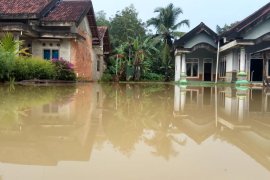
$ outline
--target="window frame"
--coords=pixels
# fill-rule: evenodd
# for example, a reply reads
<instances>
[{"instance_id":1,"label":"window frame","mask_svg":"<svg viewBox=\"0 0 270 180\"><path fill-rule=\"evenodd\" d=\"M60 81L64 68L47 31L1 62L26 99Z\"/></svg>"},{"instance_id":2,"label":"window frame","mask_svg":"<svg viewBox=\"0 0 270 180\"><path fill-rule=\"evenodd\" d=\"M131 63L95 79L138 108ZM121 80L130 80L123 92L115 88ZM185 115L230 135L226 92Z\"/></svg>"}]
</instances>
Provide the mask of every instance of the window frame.
<instances>
[{"instance_id":1,"label":"window frame","mask_svg":"<svg viewBox=\"0 0 270 180\"><path fill-rule=\"evenodd\" d=\"M44 48L43 51L43 58L46 60L52 60L53 58L53 51L58 51L58 58L59 60L61 56L60 55L60 49L57 49L53 48L55 49ZM50 51L50 59L45 59L45 51Z\"/></svg>"},{"instance_id":2,"label":"window frame","mask_svg":"<svg viewBox=\"0 0 270 180\"><path fill-rule=\"evenodd\" d=\"M219 63L219 72L218 75L219 73L219 78L226 78L227 70L227 56L222 56ZM220 66L223 64L225 66ZM222 68L224 69L221 69Z\"/></svg>"},{"instance_id":3,"label":"window frame","mask_svg":"<svg viewBox=\"0 0 270 180\"><path fill-rule=\"evenodd\" d=\"M47 60L51 60L51 56L53 56L51 54L51 50L49 49L43 49L43 59ZM50 58L50 59L46 59L45 56L45 51L49 51L50 55L49 54Z\"/></svg>"},{"instance_id":4,"label":"window frame","mask_svg":"<svg viewBox=\"0 0 270 180\"><path fill-rule=\"evenodd\" d=\"M53 59L53 51L58 51L58 59L60 59L60 50L58 49L51 49L51 59Z\"/></svg>"},{"instance_id":5,"label":"window frame","mask_svg":"<svg viewBox=\"0 0 270 180\"><path fill-rule=\"evenodd\" d=\"M197 58L188 58L186 61L186 72L187 78L194 79L198 79L200 76L199 70L200 68L199 59ZM194 64L197 64L197 76L192 76L188 76L187 71L188 68L187 67L188 64L191 64L191 74L193 75L193 68Z\"/></svg>"}]
</instances>

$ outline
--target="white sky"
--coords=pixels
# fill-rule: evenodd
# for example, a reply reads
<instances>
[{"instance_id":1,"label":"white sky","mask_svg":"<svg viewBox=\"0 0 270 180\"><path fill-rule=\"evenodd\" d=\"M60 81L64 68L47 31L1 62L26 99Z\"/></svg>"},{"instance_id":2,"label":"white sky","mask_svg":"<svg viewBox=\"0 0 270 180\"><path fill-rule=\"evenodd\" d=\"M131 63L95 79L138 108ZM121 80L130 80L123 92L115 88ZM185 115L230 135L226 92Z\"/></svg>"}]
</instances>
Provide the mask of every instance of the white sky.
<instances>
[{"instance_id":1,"label":"white sky","mask_svg":"<svg viewBox=\"0 0 270 180\"><path fill-rule=\"evenodd\" d=\"M269 2L269 0L170 0L172 1L164 0L92 0L94 6L95 12L102 10L106 12L108 17L112 17L116 12L133 3L139 13L139 17L144 21L156 16L153 12L156 7L164 7L171 2L175 4L174 5L183 9L184 13L179 20L184 19L189 19L191 24L190 29L198 25L201 22L203 22L215 31L216 29L216 25L221 25L222 27L225 23L229 24L236 21L239 21L251 14ZM189 29L183 28L182 31L188 31Z\"/></svg>"}]
</instances>

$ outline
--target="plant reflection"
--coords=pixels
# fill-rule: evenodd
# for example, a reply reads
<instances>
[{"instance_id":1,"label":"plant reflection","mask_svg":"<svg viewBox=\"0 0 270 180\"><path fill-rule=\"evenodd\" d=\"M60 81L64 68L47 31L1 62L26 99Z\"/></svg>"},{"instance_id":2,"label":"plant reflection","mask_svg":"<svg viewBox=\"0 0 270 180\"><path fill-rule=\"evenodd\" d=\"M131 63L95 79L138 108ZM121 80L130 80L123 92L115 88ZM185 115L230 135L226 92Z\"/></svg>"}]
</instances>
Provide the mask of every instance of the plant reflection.
<instances>
[{"instance_id":1,"label":"plant reflection","mask_svg":"<svg viewBox=\"0 0 270 180\"><path fill-rule=\"evenodd\" d=\"M160 157L168 161L181 154L181 150L191 143L201 145L212 137L215 140L220 140L234 145L256 160L270 170L270 125L269 121L270 113L270 93L261 89L239 89L227 87L222 88L208 87L181 87L162 84L114 84L110 85L89 84L85 85L50 87L15 86L15 90L11 91L5 86L0 86L0 120L1 146L0 155L1 161L25 164L39 164L54 165L63 160L88 161L94 148L102 150L108 142L118 151L129 158L137 151L137 145L143 144L149 147L148 153L156 157ZM9 149L11 156L4 156L5 149ZM18 152L24 150L24 157Z\"/></svg>"}]
</instances>

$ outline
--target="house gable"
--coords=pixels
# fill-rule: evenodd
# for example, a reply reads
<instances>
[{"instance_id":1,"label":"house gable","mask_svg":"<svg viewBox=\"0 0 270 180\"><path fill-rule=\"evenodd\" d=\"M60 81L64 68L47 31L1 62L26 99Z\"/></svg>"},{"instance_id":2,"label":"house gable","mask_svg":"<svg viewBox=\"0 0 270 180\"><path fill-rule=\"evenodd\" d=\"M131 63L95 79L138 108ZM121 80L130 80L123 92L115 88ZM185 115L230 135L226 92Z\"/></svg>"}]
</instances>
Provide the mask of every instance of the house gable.
<instances>
[{"instance_id":1,"label":"house gable","mask_svg":"<svg viewBox=\"0 0 270 180\"><path fill-rule=\"evenodd\" d=\"M244 34L243 38L246 39L257 39L268 33L270 33L270 18L262 22L254 27L249 31Z\"/></svg>"},{"instance_id":2,"label":"house gable","mask_svg":"<svg viewBox=\"0 0 270 180\"><path fill-rule=\"evenodd\" d=\"M213 46L215 49L216 47L217 34L208 27L203 23L200 24L175 42L175 47L178 48L192 48L197 45L201 44L205 44Z\"/></svg>"},{"instance_id":3,"label":"house gable","mask_svg":"<svg viewBox=\"0 0 270 180\"><path fill-rule=\"evenodd\" d=\"M249 16L237 24L229 30L220 35L222 36L220 37L226 37L227 41L232 41L236 39L242 39L244 35L249 37L249 34L250 34L250 37L254 37L254 34L252 35L253 34L247 33L253 31L254 28L255 30L257 26L258 27L264 22L268 19L270 18L270 3L268 3L260 9Z\"/></svg>"},{"instance_id":4,"label":"house gable","mask_svg":"<svg viewBox=\"0 0 270 180\"><path fill-rule=\"evenodd\" d=\"M214 47L216 47L217 46L214 40L207 34L203 32L199 34L198 34L188 41L186 43L184 46L184 48L192 48L197 45L199 44L203 44L203 43L211 45Z\"/></svg>"}]
</instances>

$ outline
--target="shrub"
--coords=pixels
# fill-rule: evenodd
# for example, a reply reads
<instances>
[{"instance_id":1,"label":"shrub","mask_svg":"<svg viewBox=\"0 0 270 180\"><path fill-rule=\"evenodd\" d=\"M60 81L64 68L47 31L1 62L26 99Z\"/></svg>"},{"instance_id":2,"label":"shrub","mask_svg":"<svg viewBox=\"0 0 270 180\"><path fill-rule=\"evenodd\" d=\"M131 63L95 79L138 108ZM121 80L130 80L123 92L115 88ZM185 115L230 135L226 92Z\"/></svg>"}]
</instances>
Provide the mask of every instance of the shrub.
<instances>
[{"instance_id":1,"label":"shrub","mask_svg":"<svg viewBox=\"0 0 270 180\"><path fill-rule=\"evenodd\" d=\"M4 51L0 49L0 81L6 81L10 79L14 64L14 55L10 53L6 52L4 52Z\"/></svg>"},{"instance_id":2,"label":"shrub","mask_svg":"<svg viewBox=\"0 0 270 180\"><path fill-rule=\"evenodd\" d=\"M58 80L62 80L75 81L76 79L76 74L74 73L73 64L70 63L61 58L61 59L57 60L59 59L53 59L52 62L54 64L55 68L55 79Z\"/></svg>"},{"instance_id":3,"label":"shrub","mask_svg":"<svg viewBox=\"0 0 270 180\"><path fill-rule=\"evenodd\" d=\"M35 79L54 79L54 78L56 74L55 70L55 66L49 61L46 61L40 58L34 57L30 57L32 58L16 58L12 74L16 81L26 80Z\"/></svg>"},{"instance_id":4,"label":"shrub","mask_svg":"<svg viewBox=\"0 0 270 180\"><path fill-rule=\"evenodd\" d=\"M102 76L101 80L99 81L104 82L111 82L113 80L113 76L108 72L105 71Z\"/></svg>"},{"instance_id":5,"label":"shrub","mask_svg":"<svg viewBox=\"0 0 270 180\"><path fill-rule=\"evenodd\" d=\"M154 73L145 73L143 77L144 80L151 81L164 81L165 77L166 76Z\"/></svg>"}]
</instances>

